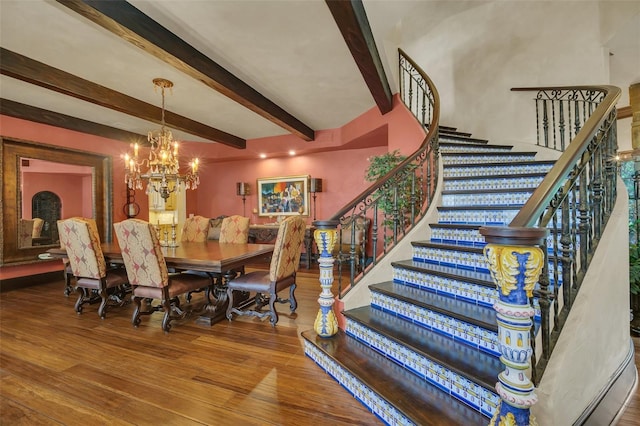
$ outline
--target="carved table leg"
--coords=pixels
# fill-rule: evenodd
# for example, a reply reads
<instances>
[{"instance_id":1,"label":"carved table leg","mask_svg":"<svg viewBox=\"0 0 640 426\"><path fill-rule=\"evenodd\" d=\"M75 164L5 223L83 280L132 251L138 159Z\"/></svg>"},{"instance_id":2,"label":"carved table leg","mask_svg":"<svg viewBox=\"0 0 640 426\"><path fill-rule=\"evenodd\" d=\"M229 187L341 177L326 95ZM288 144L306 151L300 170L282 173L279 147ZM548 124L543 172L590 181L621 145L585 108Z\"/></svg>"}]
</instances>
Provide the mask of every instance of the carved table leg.
<instances>
[{"instance_id":1,"label":"carved table leg","mask_svg":"<svg viewBox=\"0 0 640 426\"><path fill-rule=\"evenodd\" d=\"M208 302L204 305L201 313L195 322L200 325L213 325L226 317L226 312L229 302L227 294L227 287L226 283L237 276L237 272L232 270L227 272L219 279L215 282L211 296ZM254 302L249 297L248 293L240 292L234 296L234 306L239 307L245 307Z\"/></svg>"}]
</instances>

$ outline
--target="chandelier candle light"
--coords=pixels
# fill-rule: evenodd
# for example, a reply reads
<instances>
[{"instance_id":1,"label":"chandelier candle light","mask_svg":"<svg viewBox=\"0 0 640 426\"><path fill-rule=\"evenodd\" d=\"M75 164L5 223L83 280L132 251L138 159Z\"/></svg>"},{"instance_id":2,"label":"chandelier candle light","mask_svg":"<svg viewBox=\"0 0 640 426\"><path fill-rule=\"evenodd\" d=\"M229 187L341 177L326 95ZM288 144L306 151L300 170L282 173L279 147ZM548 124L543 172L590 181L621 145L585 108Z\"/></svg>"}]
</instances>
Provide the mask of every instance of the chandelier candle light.
<instances>
[{"instance_id":1,"label":"chandelier candle light","mask_svg":"<svg viewBox=\"0 0 640 426\"><path fill-rule=\"evenodd\" d=\"M171 81L157 77L153 82L154 86L160 88L162 99L162 112L161 129L157 131L149 131L148 136L148 141L150 145L149 155L147 159L139 160L138 154L139 148L137 143L133 145L134 152L132 157L127 153L125 157L125 182L130 189L143 189L142 181L147 180L146 193L149 194L153 191L158 192L166 202L172 192L179 192L182 183L186 189L196 189L199 183L198 169L199 161L196 157L189 163L190 169L186 175L179 175L178 143L174 141L171 131L165 128L165 89L170 89L174 86ZM147 171L141 171L142 166L146 167Z\"/></svg>"}]
</instances>

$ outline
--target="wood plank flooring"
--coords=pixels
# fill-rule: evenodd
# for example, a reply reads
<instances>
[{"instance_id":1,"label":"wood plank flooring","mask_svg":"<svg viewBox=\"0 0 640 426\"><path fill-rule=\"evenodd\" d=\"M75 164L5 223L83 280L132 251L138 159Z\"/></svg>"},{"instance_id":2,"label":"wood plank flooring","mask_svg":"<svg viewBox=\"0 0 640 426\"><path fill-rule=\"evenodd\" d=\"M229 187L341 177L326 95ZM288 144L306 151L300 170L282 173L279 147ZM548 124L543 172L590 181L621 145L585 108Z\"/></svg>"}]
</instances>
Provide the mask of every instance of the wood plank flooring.
<instances>
[{"instance_id":1,"label":"wood plank flooring","mask_svg":"<svg viewBox=\"0 0 640 426\"><path fill-rule=\"evenodd\" d=\"M5 425L240 425L377 425L382 423L304 354L300 332L311 329L318 309L317 299L320 292L317 269L308 272L301 270L296 293L299 304L297 313L290 316L287 305L278 305L279 323L274 329L268 322L244 316L231 322L223 321L210 327L196 324L193 318L173 322L172 332L165 334L161 329L161 313L143 317L139 328L131 327L130 320L133 306L109 308L106 320L99 320L96 305L88 306L81 316L74 313L75 296L63 297L63 280L0 294L0 424ZM640 397L637 390L619 424L625 426L640 425ZM636 364L640 363L640 339L635 338ZM196 293L193 304L197 303L203 296Z\"/></svg>"},{"instance_id":2,"label":"wood plank flooring","mask_svg":"<svg viewBox=\"0 0 640 426\"><path fill-rule=\"evenodd\" d=\"M636 384L636 388L633 394L626 403L624 411L617 424L619 426L640 426L640 384ZM634 343L636 369L640 372L640 337L636 336L631 336Z\"/></svg>"},{"instance_id":3,"label":"wood plank flooring","mask_svg":"<svg viewBox=\"0 0 640 426\"><path fill-rule=\"evenodd\" d=\"M166 335L161 329L161 313L143 317L139 328L132 327L130 321L133 306L109 307L105 321L98 318L96 305L87 306L81 316L74 313L75 296L64 298L62 281L1 293L0 301L0 425L117 425L121 424L204 425L305 425L320 424L343 425L373 425L382 423L304 354L300 332L312 328L318 308L317 300L320 290L317 269L311 273L301 272L296 294L299 302L297 313L291 316L287 305L278 305L280 320L274 329L269 322L243 316L232 322L223 321L210 327L195 324L194 318L173 322L171 332ZM204 296L195 294L193 304Z\"/></svg>"}]
</instances>

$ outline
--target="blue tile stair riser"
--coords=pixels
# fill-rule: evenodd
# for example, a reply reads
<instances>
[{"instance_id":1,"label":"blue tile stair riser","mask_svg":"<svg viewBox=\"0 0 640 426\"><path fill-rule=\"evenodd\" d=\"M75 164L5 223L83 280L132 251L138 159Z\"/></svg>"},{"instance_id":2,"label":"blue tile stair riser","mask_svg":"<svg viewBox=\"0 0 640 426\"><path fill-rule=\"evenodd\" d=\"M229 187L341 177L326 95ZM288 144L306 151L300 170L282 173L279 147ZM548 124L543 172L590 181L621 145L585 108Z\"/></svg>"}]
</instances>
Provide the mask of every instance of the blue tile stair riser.
<instances>
[{"instance_id":1,"label":"blue tile stair riser","mask_svg":"<svg viewBox=\"0 0 640 426\"><path fill-rule=\"evenodd\" d=\"M403 318L429 330L450 338L457 338L462 342L477 349L496 356L500 355L498 351L499 347L497 332L457 320L421 307L412 307L406 302L395 299L379 293L372 293L372 299L371 306L384 312ZM454 331L459 328L467 331L466 339L464 335L456 336Z\"/></svg>"},{"instance_id":2,"label":"blue tile stair riser","mask_svg":"<svg viewBox=\"0 0 640 426\"><path fill-rule=\"evenodd\" d=\"M443 178L468 177L475 176L479 177L484 176L501 175L505 174L510 175L541 173L547 173L553 165L553 163L545 163L531 162L528 164L516 164L504 163L493 165L484 165L480 164L476 165L460 166L449 166L445 165L443 169Z\"/></svg>"},{"instance_id":3,"label":"blue tile stair riser","mask_svg":"<svg viewBox=\"0 0 640 426\"><path fill-rule=\"evenodd\" d=\"M420 354L408 349L400 347L396 342L349 319L347 321L346 333L399 365L406 367L417 376L425 380L447 393L457 397L462 402L479 411L483 408L482 398L489 399L495 404L498 397L493 390L485 388L433 361Z\"/></svg>"},{"instance_id":4,"label":"blue tile stair riser","mask_svg":"<svg viewBox=\"0 0 640 426\"><path fill-rule=\"evenodd\" d=\"M476 179L472 180L464 179L446 178L443 182L443 191L482 190L509 189L516 188L536 188L543 179L543 176L536 176L517 178L511 176L507 177L504 177L488 179Z\"/></svg>"}]
</instances>

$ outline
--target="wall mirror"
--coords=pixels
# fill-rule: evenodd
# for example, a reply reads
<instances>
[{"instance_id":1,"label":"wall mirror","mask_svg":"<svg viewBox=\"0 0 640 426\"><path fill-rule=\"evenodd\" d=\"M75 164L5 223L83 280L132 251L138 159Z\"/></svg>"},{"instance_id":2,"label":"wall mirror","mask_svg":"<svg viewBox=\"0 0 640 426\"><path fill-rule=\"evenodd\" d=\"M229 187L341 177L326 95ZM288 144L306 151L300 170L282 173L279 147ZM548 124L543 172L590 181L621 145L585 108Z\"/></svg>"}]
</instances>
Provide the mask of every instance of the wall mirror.
<instances>
[{"instance_id":1,"label":"wall mirror","mask_svg":"<svg viewBox=\"0 0 640 426\"><path fill-rule=\"evenodd\" d=\"M49 248L59 245L56 220L76 216L93 217L96 221L102 241L111 241L112 209L112 197L111 158L106 156L14 139L2 138L2 163L3 201L0 205L2 216L2 223L0 265L37 262L39 254L43 253Z\"/></svg>"}]
</instances>

